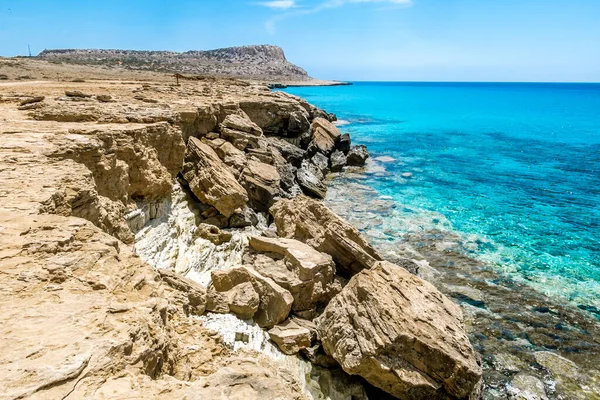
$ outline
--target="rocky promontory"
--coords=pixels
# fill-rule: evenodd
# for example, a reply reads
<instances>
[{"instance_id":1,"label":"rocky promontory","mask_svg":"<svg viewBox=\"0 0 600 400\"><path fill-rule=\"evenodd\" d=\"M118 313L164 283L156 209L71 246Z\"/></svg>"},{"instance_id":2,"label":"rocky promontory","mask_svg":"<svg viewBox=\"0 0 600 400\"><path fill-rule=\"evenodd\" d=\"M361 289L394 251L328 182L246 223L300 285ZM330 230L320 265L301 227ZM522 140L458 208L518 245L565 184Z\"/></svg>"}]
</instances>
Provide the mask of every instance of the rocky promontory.
<instances>
[{"instance_id":1,"label":"rocky promontory","mask_svg":"<svg viewBox=\"0 0 600 400\"><path fill-rule=\"evenodd\" d=\"M114 67L120 67L135 70L203 75L238 77L272 80L295 81L307 81L311 79L305 70L291 63L287 60L283 51L280 47L268 45L256 45L254 46L244 46L202 51L189 51L181 53L168 51L121 50L99 49L63 49L45 50L40 53L38 57L43 60L73 64Z\"/></svg>"},{"instance_id":2,"label":"rocky promontory","mask_svg":"<svg viewBox=\"0 0 600 400\"><path fill-rule=\"evenodd\" d=\"M464 331L461 309L433 286L404 268L411 260L385 261L356 228L324 206L328 175L364 166L369 153L336 127L335 117L297 97L242 80L184 81L180 86L163 81L9 82L0 86L0 197L0 301L3 311L0 330L4 351L0 357L0 398L128 398L361 399L391 396L401 399L473 399L478 397L481 375L479 359Z\"/></svg>"}]
</instances>

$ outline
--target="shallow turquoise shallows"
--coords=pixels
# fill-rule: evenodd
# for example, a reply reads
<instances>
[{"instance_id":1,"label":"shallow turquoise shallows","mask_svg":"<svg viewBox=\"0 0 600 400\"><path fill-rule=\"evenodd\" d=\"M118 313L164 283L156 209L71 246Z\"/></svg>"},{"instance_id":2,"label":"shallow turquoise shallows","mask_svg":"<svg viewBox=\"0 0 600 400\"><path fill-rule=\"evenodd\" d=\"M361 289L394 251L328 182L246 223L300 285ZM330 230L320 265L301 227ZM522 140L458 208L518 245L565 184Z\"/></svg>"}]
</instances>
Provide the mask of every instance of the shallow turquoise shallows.
<instances>
[{"instance_id":1,"label":"shallow turquoise shallows","mask_svg":"<svg viewBox=\"0 0 600 400\"><path fill-rule=\"evenodd\" d=\"M496 268L548 295L561 297L581 308L600 315L600 84L409 83L356 83L352 86L292 88L285 90L338 115L339 119L349 122L339 128L352 134L354 143L367 145L374 159L367 179L360 182L375 189L379 195L394 201L398 209L394 235L401 237L416 229L450 231L465 238L465 248L472 256L488 262Z\"/></svg>"}]
</instances>

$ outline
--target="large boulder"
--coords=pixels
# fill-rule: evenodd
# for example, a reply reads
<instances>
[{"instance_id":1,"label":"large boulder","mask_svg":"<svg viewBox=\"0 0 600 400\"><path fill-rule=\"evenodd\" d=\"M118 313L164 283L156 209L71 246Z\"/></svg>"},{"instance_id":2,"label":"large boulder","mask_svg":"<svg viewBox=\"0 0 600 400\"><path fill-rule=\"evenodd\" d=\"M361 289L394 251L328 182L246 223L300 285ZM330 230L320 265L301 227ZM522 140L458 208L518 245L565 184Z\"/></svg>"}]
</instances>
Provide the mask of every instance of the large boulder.
<instances>
[{"instance_id":1,"label":"large boulder","mask_svg":"<svg viewBox=\"0 0 600 400\"><path fill-rule=\"evenodd\" d=\"M302 167L296 171L296 178L299 185L306 194L322 199L326 196L327 187L321 182L322 174L319 178L320 171L315 167L314 169L307 165Z\"/></svg>"},{"instance_id":2,"label":"large boulder","mask_svg":"<svg viewBox=\"0 0 600 400\"><path fill-rule=\"evenodd\" d=\"M304 196L299 196L293 199L283 199L277 202L270 210L277 228L278 236L297 239L311 246L317 250L331 255L338 266L338 272L347 275L352 275L374 265L381 258L373 248L361 235L358 230L338 216L320 202Z\"/></svg>"},{"instance_id":3,"label":"large boulder","mask_svg":"<svg viewBox=\"0 0 600 400\"><path fill-rule=\"evenodd\" d=\"M260 300L258 309L254 315L254 321L260 326L266 328L270 328L286 319L291 309L293 298L289 291L276 284L273 280L262 275L253 269L248 267L239 267L234 269L214 271L211 274L213 288L218 292L229 292L237 286L249 282L258 294Z\"/></svg>"},{"instance_id":4,"label":"large boulder","mask_svg":"<svg viewBox=\"0 0 600 400\"><path fill-rule=\"evenodd\" d=\"M335 144L336 148L337 149L343 153L346 154L350 151L351 147L351 139L349 134L347 133L346 133L341 135L338 139Z\"/></svg>"},{"instance_id":5,"label":"large boulder","mask_svg":"<svg viewBox=\"0 0 600 400\"><path fill-rule=\"evenodd\" d=\"M250 120L239 115L235 114L227 115L221 125L221 129L222 128L230 129L247 133L251 134L255 136L262 136L263 132L260 127Z\"/></svg>"},{"instance_id":6,"label":"large boulder","mask_svg":"<svg viewBox=\"0 0 600 400\"><path fill-rule=\"evenodd\" d=\"M317 321L319 336L325 351L336 359L347 373L361 376L375 386L401 399L446 399L449 395L458 398L468 398L478 387L482 373L478 358L464 330L460 308L437 290L433 285L388 262L378 262L373 267L354 276L338 296L333 298Z\"/></svg>"},{"instance_id":7,"label":"large boulder","mask_svg":"<svg viewBox=\"0 0 600 400\"><path fill-rule=\"evenodd\" d=\"M290 319L281 324L276 326L268 331L271 340L276 343L281 351L286 354L291 355L298 353L301 350L311 346L311 334L308 329L300 326Z\"/></svg>"},{"instance_id":8,"label":"large boulder","mask_svg":"<svg viewBox=\"0 0 600 400\"><path fill-rule=\"evenodd\" d=\"M358 145L351 148L352 149L348 152L347 159L347 164L350 166L364 166L369 156L366 146L362 145Z\"/></svg>"},{"instance_id":9,"label":"large boulder","mask_svg":"<svg viewBox=\"0 0 600 400\"><path fill-rule=\"evenodd\" d=\"M203 137L202 142L208 144L225 164L230 167L234 175L238 175L247 165L247 159L245 153L237 148L231 143L222 139L209 140Z\"/></svg>"},{"instance_id":10,"label":"large boulder","mask_svg":"<svg viewBox=\"0 0 600 400\"><path fill-rule=\"evenodd\" d=\"M282 139L274 137L267 138L270 147L278 151L285 160L290 163L296 167L300 167L302 162L305 157L305 151L298 147Z\"/></svg>"},{"instance_id":11,"label":"large boulder","mask_svg":"<svg viewBox=\"0 0 600 400\"><path fill-rule=\"evenodd\" d=\"M188 141L188 147L182 171L183 178L187 181L191 190L202 202L213 206L224 216L229 217L239 208L243 207L248 202L248 194L244 188L239 184L228 168L221 160L212 148L195 137L191 137Z\"/></svg>"},{"instance_id":12,"label":"large boulder","mask_svg":"<svg viewBox=\"0 0 600 400\"><path fill-rule=\"evenodd\" d=\"M344 169L343 168L347 163L347 158L342 151L337 150L332 153L332 154L330 158L331 166L331 171L334 172L340 172Z\"/></svg>"},{"instance_id":13,"label":"large boulder","mask_svg":"<svg viewBox=\"0 0 600 400\"><path fill-rule=\"evenodd\" d=\"M312 121L311 127L314 131L318 128L324 130L331 139L335 142L337 142L342 134L338 128L331 122L325 118L317 117Z\"/></svg>"},{"instance_id":14,"label":"large boulder","mask_svg":"<svg viewBox=\"0 0 600 400\"><path fill-rule=\"evenodd\" d=\"M322 153L328 156L335 148L335 141L324 129L320 127L316 127L312 133L312 137L307 150L310 155L318 153Z\"/></svg>"},{"instance_id":15,"label":"large boulder","mask_svg":"<svg viewBox=\"0 0 600 400\"><path fill-rule=\"evenodd\" d=\"M223 127L221 129L221 137L230 142L239 150L243 151L249 148L252 149L264 149L267 147L267 143L264 137L256 136L252 134L237 130Z\"/></svg>"},{"instance_id":16,"label":"large boulder","mask_svg":"<svg viewBox=\"0 0 600 400\"><path fill-rule=\"evenodd\" d=\"M249 239L250 248L257 252L266 254L253 257L249 260L257 271L263 275L268 277L287 290L292 294L294 301L292 308L295 312L313 312L319 305L324 305L336 294L341 290L341 286L335 281L335 266L331 256L317 251L304 243L293 239L271 238L254 236ZM281 256L281 260L270 258L274 254Z\"/></svg>"},{"instance_id":17,"label":"large boulder","mask_svg":"<svg viewBox=\"0 0 600 400\"><path fill-rule=\"evenodd\" d=\"M247 167L242 172L240 182L248 192L250 204L255 210L267 212L269 208L274 202L275 198L279 196L280 188L280 176L276 168L271 165L250 159L247 163Z\"/></svg>"}]
</instances>

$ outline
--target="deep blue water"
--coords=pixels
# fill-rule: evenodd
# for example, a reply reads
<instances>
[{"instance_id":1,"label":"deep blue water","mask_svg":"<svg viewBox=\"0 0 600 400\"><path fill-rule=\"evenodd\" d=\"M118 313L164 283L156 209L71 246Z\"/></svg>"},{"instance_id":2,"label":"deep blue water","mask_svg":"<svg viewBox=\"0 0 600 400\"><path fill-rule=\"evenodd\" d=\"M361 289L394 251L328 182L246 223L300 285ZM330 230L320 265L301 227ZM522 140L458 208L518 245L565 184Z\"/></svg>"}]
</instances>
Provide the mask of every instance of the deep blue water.
<instances>
[{"instance_id":1,"label":"deep blue water","mask_svg":"<svg viewBox=\"0 0 600 400\"><path fill-rule=\"evenodd\" d=\"M289 88L287 92L298 95L350 123L339 127L352 135L354 143L367 145L373 158L368 179L361 182L375 188L381 196L393 200L401 211L394 225L398 237L416 230L442 230L461 235L470 246L472 255L488 262L495 268L549 295L562 297L584 307L600 307L600 84L412 83L356 83L352 86Z\"/></svg>"}]
</instances>

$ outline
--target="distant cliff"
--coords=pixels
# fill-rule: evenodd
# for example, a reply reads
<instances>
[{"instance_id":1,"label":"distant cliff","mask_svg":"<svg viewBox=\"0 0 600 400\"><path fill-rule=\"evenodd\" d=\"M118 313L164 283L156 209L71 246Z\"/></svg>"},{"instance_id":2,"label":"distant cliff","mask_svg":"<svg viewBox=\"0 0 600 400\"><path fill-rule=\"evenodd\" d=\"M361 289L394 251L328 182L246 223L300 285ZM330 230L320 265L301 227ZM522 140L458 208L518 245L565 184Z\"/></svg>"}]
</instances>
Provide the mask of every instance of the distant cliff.
<instances>
[{"instance_id":1,"label":"distant cliff","mask_svg":"<svg viewBox=\"0 0 600 400\"><path fill-rule=\"evenodd\" d=\"M206 51L190 51L182 53L166 51L145 51L90 49L67 49L45 50L38 55L44 60L87 65L121 66L128 69L164 72L178 72L184 74L198 74L253 78L268 79L276 79L283 78L295 80L306 80L311 79L305 70L287 61L284 52L280 47L268 45L258 45L226 48Z\"/></svg>"}]
</instances>

